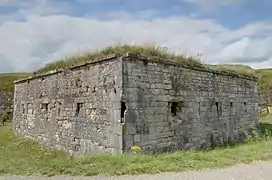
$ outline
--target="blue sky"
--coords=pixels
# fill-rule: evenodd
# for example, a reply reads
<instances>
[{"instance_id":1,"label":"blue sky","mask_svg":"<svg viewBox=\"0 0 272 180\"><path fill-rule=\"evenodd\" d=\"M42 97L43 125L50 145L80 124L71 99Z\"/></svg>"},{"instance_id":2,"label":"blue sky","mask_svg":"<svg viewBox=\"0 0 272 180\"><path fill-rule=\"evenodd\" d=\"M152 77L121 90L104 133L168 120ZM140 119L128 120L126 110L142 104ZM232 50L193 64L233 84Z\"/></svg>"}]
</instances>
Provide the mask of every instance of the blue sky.
<instances>
[{"instance_id":1,"label":"blue sky","mask_svg":"<svg viewBox=\"0 0 272 180\"><path fill-rule=\"evenodd\" d=\"M264 0L167 0L96 0L0 0L0 63L1 61L0 72L15 71L32 71L50 62L68 55L104 47L118 42L127 43L152 43L168 47L172 51L193 56L199 53L203 53L202 61L209 63L242 63L257 68L272 67L272 21L272 15L271 11L272 1Z\"/></svg>"}]
</instances>

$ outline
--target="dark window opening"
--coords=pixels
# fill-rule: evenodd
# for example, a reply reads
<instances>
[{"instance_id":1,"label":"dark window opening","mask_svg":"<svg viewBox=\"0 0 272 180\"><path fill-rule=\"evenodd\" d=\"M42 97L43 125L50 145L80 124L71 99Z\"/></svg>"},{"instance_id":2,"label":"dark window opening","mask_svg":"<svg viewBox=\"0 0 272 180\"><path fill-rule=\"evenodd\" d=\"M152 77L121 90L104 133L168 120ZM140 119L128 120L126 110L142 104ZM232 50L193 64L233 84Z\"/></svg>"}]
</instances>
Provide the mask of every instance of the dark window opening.
<instances>
[{"instance_id":1,"label":"dark window opening","mask_svg":"<svg viewBox=\"0 0 272 180\"><path fill-rule=\"evenodd\" d=\"M244 102L244 112L247 112L246 102Z\"/></svg>"},{"instance_id":2,"label":"dark window opening","mask_svg":"<svg viewBox=\"0 0 272 180\"><path fill-rule=\"evenodd\" d=\"M176 116L177 114L178 103L176 102L172 102L171 107L171 112L172 116Z\"/></svg>"},{"instance_id":3,"label":"dark window opening","mask_svg":"<svg viewBox=\"0 0 272 180\"><path fill-rule=\"evenodd\" d=\"M48 112L48 108L49 104L47 103L42 103L41 110L46 111L44 112Z\"/></svg>"},{"instance_id":4,"label":"dark window opening","mask_svg":"<svg viewBox=\"0 0 272 180\"><path fill-rule=\"evenodd\" d=\"M219 103L217 102L215 102L217 114L218 118L219 116Z\"/></svg>"},{"instance_id":5,"label":"dark window opening","mask_svg":"<svg viewBox=\"0 0 272 180\"><path fill-rule=\"evenodd\" d=\"M232 117L233 114L233 102L230 102L230 111L229 112Z\"/></svg>"},{"instance_id":6,"label":"dark window opening","mask_svg":"<svg viewBox=\"0 0 272 180\"><path fill-rule=\"evenodd\" d=\"M114 92L116 95L116 88L114 88Z\"/></svg>"},{"instance_id":7,"label":"dark window opening","mask_svg":"<svg viewBox=\"0 0 272 180\"><path fill-rule=\"evenodd\" d=\"M148 65L148 61L147 60L143 60L143 63L146 67Z\"/></svg>"},{"instance_id":8,"label":"dark window opening","mask_svg":"<svg viewBox=\"0 0 272 180\"><path fill-rule=\"evenodd\" d=\"M81 112L83 105L83 103L77 103L76 111L76 115L75 113L76 117L78 117L80 112Z\"/></svg>"},{"instance_id":9,"label":"dark window opening","mask_svg":"<svg viewBox=\"0 0 272 180\"><path fill-rule=\"evenodd\" d=\"M96 92L96 87L93 87L93 89L92 93Z\"/></svg>"},{"instance_id":10,"label":"dark window opening","mask_svg":"<svg viewBox=\"0 0 272 180\"><path fill-rule=\"evenodd\" d=\"M121 118L124 118L124 114L126 110L126 103L125 102L121 102Z\"/></svg>"}]
</instances>

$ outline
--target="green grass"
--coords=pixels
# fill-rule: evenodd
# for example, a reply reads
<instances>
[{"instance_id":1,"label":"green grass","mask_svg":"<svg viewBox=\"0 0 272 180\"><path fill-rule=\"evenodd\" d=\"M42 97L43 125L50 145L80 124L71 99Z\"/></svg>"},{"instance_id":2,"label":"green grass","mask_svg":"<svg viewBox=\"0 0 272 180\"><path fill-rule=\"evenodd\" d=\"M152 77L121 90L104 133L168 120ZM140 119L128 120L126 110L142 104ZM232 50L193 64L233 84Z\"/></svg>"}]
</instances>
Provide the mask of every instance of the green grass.
<instances>
[{"instance_id":1,"label":"green grass","mask_svg":"<svg viewBox=\"0 0 272 180\"><path fill-rule=\"evenodd\" d=\"M31 74L29 73L2 73L4 74L0 74L0 92L13 92L14 90L14 85L13 81L17 80L21 78L27 77L27 76Z\"/></svg>"},{"instance_id":2,"label":"green grass","mask_svg":"<svg viewBox=\"0 0 272 180\"><path fill-rule=\"evenodd\" d=\"M207 65L208 68L216 70L225 72L238 73L243 75L247 75L257 77L257 75L255 71L256 70L250 67L251 66L241 65L229 65L222 64L218 65Z\"/></svg>"},{"instance_id":3,"label":"green grass","mask_svg":"<svg viewBox=\"0 0 272 180\"><path fill-rule=\"evenodd\" d=\"M86 62L90 62L100 57L105 55L116 54L124 54L128 52L135 53L139 53L146 56L151 57L159 57L163 59L161 60L172 60L191 67L205 68L205 66L198 60L191 57L186 57L180 54L170 53L168 52L163 48L159 46L151 45L116 45L114 46L109 46L104 48L104 49L78 54L64 59L58 60L52 63L47 64L46 66L42 68L37 70L35 73L39 74L42 73L52 70L60 69L64 68L64 69L79 63Z\"/></svg>"},{"instance_id":4,"label":"green grass","mask_svg":"<svg viewBox=\"0 0 272 180\"><path fill-rule=\"evenodd\" d=\"M262 138L257 141L251 141L247 143L223 148L219 148L208 151L180 151L155 155L151 155L129 154L117 156L109 155L102 155L92 156L82 159L69 157L64 152L53 150L47 150L39 144L32 141L17 137L14 134L9 127L0 127L0 174L41 174L50 176L59 174L82 175L91 175L106 174L111 175L134 174L151 173L179 171L196 170L207 168L218 168L233 165L239 163L249 163L256 160L265 160L272 159L272 139L270 135L265 138ZM264 115L266 123L262 125L263 130L266 129L271 135L272 129L272 118Z\"/></svg>"},{"instance_id":5,"label":"green grass","mask_svg":"<svg viewBox=\"0 0 272 180\"><path fill-rule=\"evenodd\" d=\"M50 71L51 70L64 69L72 66L79 63L86 62L90 62L97 58L105 55L114 54L123 54L128 52L137 53L144 55L148 57L158 57L163 60L167 60L174 61L187 66L190 67L204 68L209 69L209 68L220 71L228 72L245 75L250 76L256 76L256 74L251 71L240 68L239 69L235 68L230 68L230 65L224 67L220 66L206 65L201 63L199 59L197 59L190 57L186 57L182 54L172 53L168 51L164 48L160 46L152 45L123 45L117 44L119 45L105 47L104 49L84 53L75 55L67 58L58 60L54 62L48 64L44 67L38 70L34 73L38 74Z\"/></svg>"},{"instance_id":6,"label":"green grass","mask_svg":"<svg viewBox=\"0 0 272 180\"><path fill-rule=\"evenodd\" d=\"M262 114L260 117L262 121L262 123L265 123L272 124L272 113L268 114Z\"/></svg>"}]
</instances>

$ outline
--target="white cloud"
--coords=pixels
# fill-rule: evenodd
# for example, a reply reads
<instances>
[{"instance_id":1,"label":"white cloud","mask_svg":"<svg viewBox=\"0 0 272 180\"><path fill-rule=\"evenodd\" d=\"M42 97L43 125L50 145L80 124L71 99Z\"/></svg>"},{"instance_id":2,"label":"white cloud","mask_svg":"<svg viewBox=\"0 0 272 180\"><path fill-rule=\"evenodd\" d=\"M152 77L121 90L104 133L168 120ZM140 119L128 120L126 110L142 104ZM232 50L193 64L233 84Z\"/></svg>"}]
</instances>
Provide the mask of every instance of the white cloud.
<instances>
[{"instance_id":1,"label":"white cloud","mask_svg":"<svg viewBox=\"0 0 272 180\"><path fill-rule=\"evenodd\" d=\"M201 20L190 18L180 17L158 18L151 20L138 20L125 13L119 13L119 17L111 20L100 20L90 17L73 17L66 15L28 15L26 21L20 22L4 22L0 28L0 57L5 57L9 62L5 70L22 71L33 70L44 65L45 63L82 51L100 48L120 41L130 43L145 43L149 42L163 45L176 52L192 55L199 53L204 53L205 62L227 63L236 60L258 67L271 65L272 59L272 51L270 47L272 46L272 23L262 22L247 25L238 29L231 30L219 24L212 20ZM254 58L263 62L253 62ZM1 66L5 66L2 62ZM3 67L0 70L3 71Z\"/></svg>"}]
</instances>

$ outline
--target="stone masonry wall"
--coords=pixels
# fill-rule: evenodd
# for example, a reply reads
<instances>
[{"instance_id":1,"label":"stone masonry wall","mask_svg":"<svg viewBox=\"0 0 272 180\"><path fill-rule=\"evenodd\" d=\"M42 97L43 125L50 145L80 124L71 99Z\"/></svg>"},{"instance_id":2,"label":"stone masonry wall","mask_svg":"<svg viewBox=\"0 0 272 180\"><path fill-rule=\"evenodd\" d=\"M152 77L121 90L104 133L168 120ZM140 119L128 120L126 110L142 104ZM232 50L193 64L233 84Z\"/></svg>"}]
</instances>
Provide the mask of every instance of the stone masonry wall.
<instances>
[{"instance_id":1,"label":"stone masonry wall","mask_svg":"<svg viewBox=\"0 0 272 180\"><path fill-rule=\"evenodd\" d=\"M118 55L110 56L99 61L85 64L65 70L61 70L43 75L18 81L15 85L13 127L16 133L39 141L50 147L64 150L74 155L85 155L100 152L115 152L120 153L127 150L134 145L140 146L143 151L152 152L165 151L169 149L192 149L207 148L217 144L222 144L228 141L237 141L243 139L243 131L251 131L259 123L258 104L257 79L214 71L186 68L171 62L162 63L158 60L152 59L147 60L131 54L123 56Z\"/></svg>"},{"instance_id":2,"label":"stone masonry wall","mask_svg":"<svg viewBox=\"0 0 272 180\"><path fill-rule=\"evenodd\" d=\"M15 133L40 141L49 147L64 150L74 155L83 155L100 152L117 152L121 151L122 145L122 140L117 122L120 118L120 114L121 72L121 58L112 58L104 61L70 69L22 81L16 83L15 90L14 116L13 120Z\"/></svg>"},{"instance_id":3,"label":"stone masonry wall","mask_svg":"<svg viewBox=\"0 0 272 180\"><path fill-rule=\"evenodd\" d=\"M164 151L168 149L191 149L208 148L216 144L222 144L228 141L237 141L242 139L243 131L248 131L252 132L253 127L259 123L258 108L258 103L257 80L250 78L244 78L221 74L210 71L202 71L183 68L172 63L160 63L155 60L146 61L131 57L123 58L123 82L124 90L122 100L126 108L125 114L124 147L126 151L133 145L137 145L144 151Z\"/></svg>"}]
</instances>

